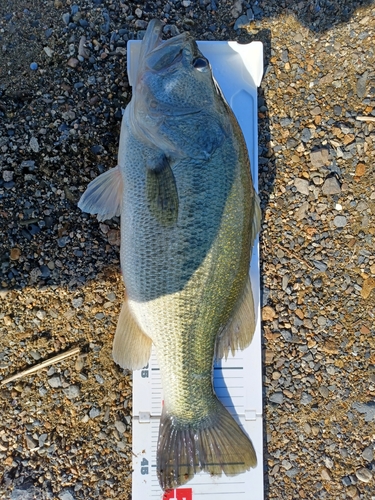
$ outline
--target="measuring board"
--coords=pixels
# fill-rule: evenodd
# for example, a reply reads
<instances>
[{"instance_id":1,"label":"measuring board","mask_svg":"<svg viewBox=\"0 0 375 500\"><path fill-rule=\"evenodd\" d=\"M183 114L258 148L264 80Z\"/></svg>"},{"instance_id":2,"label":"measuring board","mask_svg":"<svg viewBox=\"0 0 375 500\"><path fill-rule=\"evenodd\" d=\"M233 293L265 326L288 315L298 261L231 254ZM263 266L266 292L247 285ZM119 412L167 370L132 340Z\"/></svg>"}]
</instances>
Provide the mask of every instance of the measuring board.
<instances>
[{"instance_id":1,"label":"measuring board","mask_svg":"<svg viewBox=\"0 0 375 500\"><path fill-rule=\"evenodd\" d=\"M256 451L258 462L257 468L233 477L214 476L201 472L184 486L164 494L159 485L156 473L156 452L163 395L159 368L154 350L147 366L133 373L133 455L132 500L199 500L203 499L242 500L264 500L263 481L263 434L260 311L259 250L257 239L254 245L250 271L257 323L253 340L250 346L225 360L221 360L214 365L214 384L216 394L249 435ZM257 190L258 177L257 88L260 84L263 73L263 44L259 42L241 45L236 42L204 42L198 42L198 47L210 62L215 77L227 101L235 114L243 132L249 152L254 186ZM140 48L141 41L128 41L128 68L129 84L133 85Z\"/></svg>"}]
</instances>

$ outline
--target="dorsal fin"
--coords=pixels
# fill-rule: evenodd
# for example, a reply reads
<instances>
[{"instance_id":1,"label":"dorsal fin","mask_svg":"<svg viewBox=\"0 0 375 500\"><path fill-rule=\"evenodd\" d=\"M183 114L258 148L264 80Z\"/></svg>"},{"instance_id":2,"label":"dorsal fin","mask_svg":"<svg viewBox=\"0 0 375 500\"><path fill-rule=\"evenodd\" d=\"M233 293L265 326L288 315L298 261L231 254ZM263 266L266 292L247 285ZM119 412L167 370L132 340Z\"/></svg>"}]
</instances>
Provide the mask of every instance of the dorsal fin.
<instances>
[{"instance_id":1,"label":"dorsal fin","mask_svg":"<svg viewBox=\"0 0 375 500\"><path fill-rule=\"evenodd\" d=\"M254 304L252 291L250 277L248 276L244 290L231 319L229 321L222 332L218 337L216 343L216 358L219 359L223 357L227 358L230 350L234 354L237 349L241 350L248 346L251 342L254 334L256 324L255 317Z\"/></svg>"}]
</instances>

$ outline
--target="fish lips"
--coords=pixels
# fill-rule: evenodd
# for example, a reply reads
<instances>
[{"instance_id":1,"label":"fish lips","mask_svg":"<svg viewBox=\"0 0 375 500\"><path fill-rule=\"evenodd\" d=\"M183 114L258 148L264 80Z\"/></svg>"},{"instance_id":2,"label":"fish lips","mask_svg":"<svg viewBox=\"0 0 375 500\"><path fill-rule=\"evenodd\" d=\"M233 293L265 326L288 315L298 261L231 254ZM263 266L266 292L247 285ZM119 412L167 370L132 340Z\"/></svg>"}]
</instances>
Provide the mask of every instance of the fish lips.
<instances>
[{"instance_id":1,"label":"fish lips","mask_svg":"<svg viewBox=\"0 0 375 500\"><path fill-rule=\"evenodd\" d=\"M181 62L184 57L192 57L194 51L190 47L195 44L192 38L186 32L164 41L162 39L163 22L153 19L149 24L145 35L142 42L142 48L139 60L143 62L143 68L139 68L139 74L147 69L151 71L158 72L171 69L177 64ZM195 52L199 53L197 47Z\"/></svg>"}]
</instances>

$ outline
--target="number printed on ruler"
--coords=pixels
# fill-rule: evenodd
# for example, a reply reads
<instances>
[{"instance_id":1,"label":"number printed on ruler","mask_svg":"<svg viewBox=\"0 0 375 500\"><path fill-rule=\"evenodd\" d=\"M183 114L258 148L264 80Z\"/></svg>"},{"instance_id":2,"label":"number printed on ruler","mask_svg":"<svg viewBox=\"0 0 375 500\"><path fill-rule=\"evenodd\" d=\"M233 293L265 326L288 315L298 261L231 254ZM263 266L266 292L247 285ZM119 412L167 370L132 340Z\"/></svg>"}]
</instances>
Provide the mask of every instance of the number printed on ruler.
<instances>
[{"instance_id":1,"label":"number printed on ruler","mask_svg":"<svg viewBox=\"0 0 375 500\"><path fill-rule=\"evenodd\" d=\"M150 474L149 473L149 466L148 468L149 463L147 459L145 458L143 458L141 462L141 474L144 475Z\"/></svg>"},{"instance_id":2,"label":"number printed on ruler","mask_svg":"<svg viewBox=\"0 0 375 500\"><path fill-rule=\"evenodd\" d=\"M149 364L147 364L141 371L141 377L144 378L148 378L149 376Z\"/></svg>"},{"instance_id":3,"label":"number printed on ruler","mask_svg":"<svg viewBox=\"0 0 375 500\"><path fill-rule=\"evenodd\" d=\"M163 500L193 500L192 489L190 488L178 488L180 489L169 490L164 493Z\"/></svg>"}]
</instances>

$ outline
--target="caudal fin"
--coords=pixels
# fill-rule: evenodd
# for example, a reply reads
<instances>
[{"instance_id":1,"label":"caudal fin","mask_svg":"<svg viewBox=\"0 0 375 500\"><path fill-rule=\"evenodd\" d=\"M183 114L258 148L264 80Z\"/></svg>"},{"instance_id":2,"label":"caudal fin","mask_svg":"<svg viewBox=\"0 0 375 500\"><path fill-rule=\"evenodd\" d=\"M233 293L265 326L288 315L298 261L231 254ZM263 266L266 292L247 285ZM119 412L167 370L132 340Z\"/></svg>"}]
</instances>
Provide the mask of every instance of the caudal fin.
<instances>
[{"instance_id":1,"label":"caudal fin","mask_svg":"<svg viewBox=\"0 0 375 500\"><path fill-rule=\"evenodd\" d=\"M160 424L157 458L157 472L160 485L163 490L175 488L187 482L197 473L202 470L214 475L224 474L230 476L242 473L257 465L256 453L250 440L223 405L217 399L217 406L214 411L204 419L197 423L179 423L177 418L164 408Z\"/></svg>"}]
</instances>

